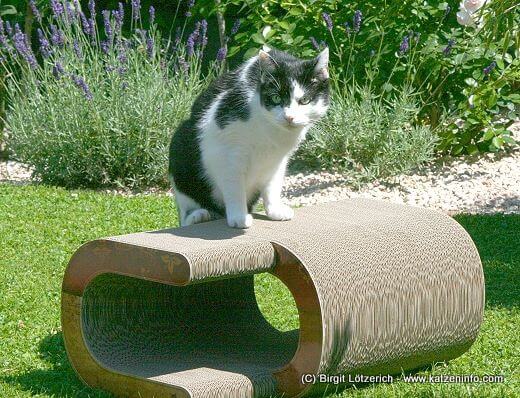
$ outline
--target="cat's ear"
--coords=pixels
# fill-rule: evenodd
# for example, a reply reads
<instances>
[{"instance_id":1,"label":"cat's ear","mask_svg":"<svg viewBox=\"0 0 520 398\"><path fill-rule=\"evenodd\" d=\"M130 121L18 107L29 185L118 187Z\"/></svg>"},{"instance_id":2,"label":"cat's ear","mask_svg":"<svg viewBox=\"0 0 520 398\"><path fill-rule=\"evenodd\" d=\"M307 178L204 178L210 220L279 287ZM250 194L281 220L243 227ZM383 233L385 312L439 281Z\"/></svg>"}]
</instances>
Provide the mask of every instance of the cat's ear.
<instances>
[{"instance_id":1,"label":"cat's ear","mask_svg":"<svg viewBox=\"0 0 520 398\"><path fill-rule=\"evenodd\" d=\"M260 68L260 76L262 83L264 80L264 76L267 75L271 74L275 68L276 63L275 62L273 58L268 54L268 52L261 49L259 52L258 56Z\"/></svg>"},{"instance_id":2,"label":"cat's ear","mask_svg":"<svg viewBox=\"0 0 520 398\"><path fill-rule=\"evenodd\" d=\"M329 71L328 67L329 59L329 50L327 46L325 49L321 51L319 55L315 58L315 64L314 71L317 77L318 77L324 80L329 78Z\"/></svg>"},{"instance_id":3,"label":"cat's ear","mask_svg":"<svg viewBox=\"0 0 520 398\"><path fill-rule=\"evenodd\" d=\"M259 52L258 56L260 61L260 66L264 69L271 68L275 66L275 62L268 52L263 49L260 49Z\"/></svg>"}]
</instances>

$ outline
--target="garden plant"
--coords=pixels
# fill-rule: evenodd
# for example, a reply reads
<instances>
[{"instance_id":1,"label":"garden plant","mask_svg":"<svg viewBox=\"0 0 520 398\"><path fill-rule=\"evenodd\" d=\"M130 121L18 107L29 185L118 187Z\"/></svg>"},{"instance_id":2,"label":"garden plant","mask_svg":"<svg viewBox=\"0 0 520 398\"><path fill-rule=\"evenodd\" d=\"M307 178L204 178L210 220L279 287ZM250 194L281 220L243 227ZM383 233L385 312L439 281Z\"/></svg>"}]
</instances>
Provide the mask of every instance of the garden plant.
<instances>
[{"instance_id":1,"label":"garden plant","mask_svg":"<svg viewBox=\"0 0 520 398\"><path fill-rule=\"evenodd\" d=\"M18 159L33 166L35 175L43 182L72 187L113 185L133 188L166 184L167 145L171 136L190 108L193 100L207 83L212 70L201 76L201 61L207 41L207 21L201 20L184 41L180 34L172 40L162 39L154 24L155 10L152 5L147 13L142 13L140 3L134 0L130 7L119 6L117 10L97 10L94 0L89 1L87 9L83 10L79 2L62 2L57 0L51 2L51 14L44 19L35 3L31 1L32 11L39 26L36 30L37 42L30 46L29 39L18 24L12 25L7 21L0 24L0 44L4 58L2 64L9 76L6 83L10 101L6 119L7 143ZM121 31L126 20L130 25L130 37L125 37Z\"/></svg>"},{"instance_id":2,"label":"garden plant","mask_svg":"<svg viewBox=\"0 0 520 398\"><path fill-rule=\"evenodd\" d=\"M94 2L65 2L54 0L41 8L33 1L28 1L26 9L31 18L23 24L29 34L24 34L20 25L2 22L2 62L8 106L5 117L7 146L15 158L31 165L42 181L65 186L123 186L131 188L165 184L166 146L177 125L185 116L194 98L225 66L224 61L250 57L265 43L308 58L325 46L331 47L332 64L333 102L328 117L311 132L306 143L295 155L294 166L340 170L361 181L393 175L412 169L439 154L449 153L455 155L504 150L515 143L507 128L518 116L519 93L519 14L513 0L495 1L466 0L459 5L453 2L389 2L378 0L363 2L316 1L307 5L299 2L179 1L161 9L161 20L174 19L169 29L159 29L152 19L156 17L154 6L144 12L141 1L132 1L113 10L97 10ZM217 19L221 30L216 55L220 68L202 61L208 41L207 33ZM227 17L227 28L214 15Z\"/></svg>"},{"instance_id":3,"label":"garden plant","mask_svg":"<svg viewBox=\"0 0 520 398\"><path fill-rule=\"evenodd\" d=\"M414 123L430 125L440 138L436 151L458 154L501 150L514 143L507 128L518 117L520 78L520 11L515 0L494 1L474 0L440 2L371 0L367 1L316 1L307 3L291 0L285 2L250 0L244 2L229 0L219 5L222 12L238 16L242 23L242 30L229 50L230 55L244 51L247 57L264 44L288 48L305 57L326 45L331 47L337 84L342 87L354 88L361 97L367 88L372 95L385 98L397 95L410 86L417 95L418 110ZM201 11L210 15L215 9L211 0L198 1Z\"/></svg>"}]
</instances>

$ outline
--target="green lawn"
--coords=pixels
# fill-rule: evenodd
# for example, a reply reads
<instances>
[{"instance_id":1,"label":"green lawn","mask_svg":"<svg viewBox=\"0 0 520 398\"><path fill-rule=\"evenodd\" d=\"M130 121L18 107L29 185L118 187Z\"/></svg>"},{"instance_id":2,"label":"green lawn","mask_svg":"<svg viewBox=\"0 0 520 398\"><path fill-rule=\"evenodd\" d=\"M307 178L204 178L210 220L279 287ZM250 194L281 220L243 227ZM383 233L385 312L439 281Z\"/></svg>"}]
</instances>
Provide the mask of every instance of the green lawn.
<instances>
[{"instance_id":1,"label":"green lawn","mask_svg":"<svg viewBox=\"0 0 520 398\"><path fill-rule=\"evenodd\" d=\"M0 397L106 397L105 393L87 388L78 380L68 362L64 349L59 320L60 287L63 271L72 253L84 242L105 236L173 226L177 224L175 211L169 197L152 195L128 198L89 191L71 191L40 186L0 185ZM478 339L468 353L446 365L438 365L420 374L454 374L505 375L506 383L490 384L420 384L397 381L392 384L360 386L335 393L331 390L330 397L368 396L373 397L442 397L475 396L520 397L520 216L490 216L460 216L456 219L467 229L477 244L484 264L486 279L486 305L485 320ZM257 280L257 291L262 309L272 323L281 328L288 329L297 325L297 318L290 295L277 281L261 275Z\"/></svg>"}]
</instances>

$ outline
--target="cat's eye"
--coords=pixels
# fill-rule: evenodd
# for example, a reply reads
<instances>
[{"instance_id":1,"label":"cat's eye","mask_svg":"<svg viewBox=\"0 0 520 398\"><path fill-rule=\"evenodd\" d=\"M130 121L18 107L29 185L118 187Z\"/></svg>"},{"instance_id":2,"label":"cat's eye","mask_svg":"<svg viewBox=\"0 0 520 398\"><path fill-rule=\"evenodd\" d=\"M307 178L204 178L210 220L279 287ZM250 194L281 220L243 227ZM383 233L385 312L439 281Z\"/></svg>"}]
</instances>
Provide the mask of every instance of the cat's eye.
<instances>
[{"instance_id":1,"label":"cat's eye","mask_svg":"<svg viewBox=\"0 0 520 398\"><path fill-rule=\"evenodd\" d=\"M301 98L300 97L299 104L301 105L305 105L309 104L311 100L310 97L305 96Z\"/></svg>"},{"instance_id":2,"label":"cat's eye","mask_svg":"<svg viewBox=\"0 0 520 398\"><path fill-rule=\"evenodd\" d=\"M281 97L277 94L273 94L275 95L271 95L270 99L273 104L277 105L281 103L282 101Z\"/></svg>"}]
</instances>

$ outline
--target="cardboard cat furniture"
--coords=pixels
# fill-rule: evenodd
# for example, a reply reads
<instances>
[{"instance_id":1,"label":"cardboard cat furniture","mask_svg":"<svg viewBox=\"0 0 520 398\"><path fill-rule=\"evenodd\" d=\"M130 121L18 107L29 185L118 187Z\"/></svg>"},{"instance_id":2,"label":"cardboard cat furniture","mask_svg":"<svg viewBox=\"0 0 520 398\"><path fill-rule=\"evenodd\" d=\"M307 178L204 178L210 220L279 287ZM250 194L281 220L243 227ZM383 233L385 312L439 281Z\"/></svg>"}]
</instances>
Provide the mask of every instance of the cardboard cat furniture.
<instances>
[{"instance_id":1,"label":"cardboard cat furniture","mask_svg":"<svg viewBox=\"0 0 520 398\"><path fill-rule=\"evenodd\" d=\"M312 390L312 382L302 380L303 374L378 374L399 373L438 361L448 360L463 354L476 338L483 315L484 294L482 266L474 244L462 227L448 216L429 210L369 200L351 200L299 209L294 219L287 222L275 222L256 216L253 227L247 230L230 229L223 219L187 227L119 236L88 242L73 255L65 274L62 292L62 326L68 356L79 377L90 386L106 389L119 396L138 397L226 397L297 396ZM283 281L294 297L299 313L300 330L281 332L271 326L258 309L253 288L253 273L270 272Z\"/></svg>"}]
</instances>

